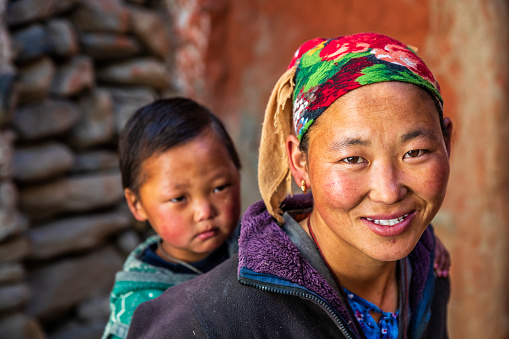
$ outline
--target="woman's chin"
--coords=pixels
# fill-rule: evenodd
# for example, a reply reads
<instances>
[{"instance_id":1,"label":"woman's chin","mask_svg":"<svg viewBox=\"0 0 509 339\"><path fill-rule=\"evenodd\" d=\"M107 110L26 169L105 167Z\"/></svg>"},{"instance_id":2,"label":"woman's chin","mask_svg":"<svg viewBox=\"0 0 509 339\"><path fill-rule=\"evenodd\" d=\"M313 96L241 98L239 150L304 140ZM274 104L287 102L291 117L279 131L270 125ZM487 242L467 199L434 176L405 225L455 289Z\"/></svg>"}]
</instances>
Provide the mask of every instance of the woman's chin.
<instances>
[{"instance_id":1,"label":"woman's chin","mask_svg":"<svg viewBox=\"0 0 509 339\"><path fill-rule=\"evenodd\" d=\"M404 244L400 241L394 240L394 242L389 245L383 245L378 248L372 248L368 251L365 251L365 254L376 260L384 262L393 262L402 259L410 254L414 248L417 242L408 243Z\"/></svg>"}]
</instances>

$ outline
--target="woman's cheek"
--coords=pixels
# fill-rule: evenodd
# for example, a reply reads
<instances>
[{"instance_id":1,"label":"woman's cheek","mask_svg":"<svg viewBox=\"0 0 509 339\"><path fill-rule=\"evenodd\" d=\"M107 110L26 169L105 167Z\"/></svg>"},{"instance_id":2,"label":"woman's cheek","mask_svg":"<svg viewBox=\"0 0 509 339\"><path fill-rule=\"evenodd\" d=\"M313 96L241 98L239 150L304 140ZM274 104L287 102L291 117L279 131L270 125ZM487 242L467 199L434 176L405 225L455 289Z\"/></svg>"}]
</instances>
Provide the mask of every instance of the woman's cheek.
<instances>
[{"instance_id":1,"label":"woman's cheek","mask_svg":"<svg viewBox=\"0 0 509 339\"><path fill-rule=\"evenodd\" d=\"M427 189L429 195L444 198L448 182L450 169L448 162L441 162L432 167L425 177L429 179L424 183L424 188Z\"/></svg>"},{"instance_id":2,"label":"woman's cheek","mask_svg":"<svg viewBox=\"0 0 509 339\"><path fill-rule=\"evenodd\" d=\"M335 207L347 210L357 205L364 195L362 181L358 176L345 174L343 173L334 175L331 171L323 171L324 175L320 176L322 178L316 181L313 185L315 188L313 195L316 203L316 197L315 192L318 193L317 188L319 191L320 199L323 199L325 203L334 205Z\"/></svg>"},{"instance_id":3,"label":"woman's cheek","mask_svg":"<svg viewBox=\"0 0 509 339\"><path fill-rule=\"evenodd\" d=\"M447 159L437 159L424 166L405 172L404 178L404 183L410 187L412 191L416 192L419 195L429 200L436 198L443 198L445 195L446 189L448 182L450 168Z\"/></svg>"}]
</instances>

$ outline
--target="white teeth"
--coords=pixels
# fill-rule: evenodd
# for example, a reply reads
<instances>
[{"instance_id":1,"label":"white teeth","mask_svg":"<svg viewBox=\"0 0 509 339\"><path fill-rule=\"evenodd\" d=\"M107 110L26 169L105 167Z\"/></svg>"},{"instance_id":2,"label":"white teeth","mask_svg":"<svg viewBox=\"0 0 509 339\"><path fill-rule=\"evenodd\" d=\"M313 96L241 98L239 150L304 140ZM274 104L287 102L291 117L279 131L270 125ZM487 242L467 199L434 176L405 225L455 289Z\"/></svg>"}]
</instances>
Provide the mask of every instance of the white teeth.
<instances>
[{"instance_id":1,"label":"white teeth","mask_svg":"<svg viewBox=\"0 0 509 339\"><path fill-rule=\"evenodd\" d=\"M384 219L379 220L367 218L366 219L376 224L380 225L389 226L393 226L404 220L408 215L408 214L405 215L395 219L383 220Z\"/></svg>"}]
</instances>

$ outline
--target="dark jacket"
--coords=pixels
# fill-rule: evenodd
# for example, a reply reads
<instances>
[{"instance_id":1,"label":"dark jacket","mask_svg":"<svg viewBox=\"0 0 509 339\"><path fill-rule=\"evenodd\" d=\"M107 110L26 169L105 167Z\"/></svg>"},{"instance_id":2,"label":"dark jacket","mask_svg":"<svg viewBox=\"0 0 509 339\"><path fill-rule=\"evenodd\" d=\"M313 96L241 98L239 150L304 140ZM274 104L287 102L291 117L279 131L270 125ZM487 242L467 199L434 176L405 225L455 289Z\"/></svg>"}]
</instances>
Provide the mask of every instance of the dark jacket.
<instances>
[{"instance_id":1,"label":"dark jacket","mask_svg":"<svg viewBox=\"0 0 509 339\"><path fill-rule=\"evenodd\" d=\"M305 232L286 214L283 227L279 226L267 212L262 202L252 205L243 217L238 257L231 258L209 273L169 289L158 298L140 305L135 312L127 338L343 338L365 338L354 317L341 289L332 280L316 248ZM435 277L433 270L434 239L431 228L428 228L408 258L410 269L408 308L411 315L407 329L399 336L411 338L447 338L446 323L446 311L449 294L449 280ZM307 197L299 196L285 201L285 210L300 210L311 207L312 201Z\"/></svg>"},{"instance_id":2,"label":"dark jacket","mask_svg":"<svg viewBox=\"0 0 509 339\"><path fill-rule=\"evenodd\" d=\"M131 252L123 266L123 270L116 273L114 286L110 295L110 305L111 313L107 324L103 334L102 339L119 339L126 338L130 322L136 307L142 303L155 298L162 294L168 288L192 279L199 275L195 273L177 273L167 268L155 266L151 264L144 262L143 257L148 247L154 246L161 240L160 236L156 235L148 239ZM238 252L238 227L231 236L226 240L228 251L228 257L231 257Z\"/></svg>"}]
</instances>

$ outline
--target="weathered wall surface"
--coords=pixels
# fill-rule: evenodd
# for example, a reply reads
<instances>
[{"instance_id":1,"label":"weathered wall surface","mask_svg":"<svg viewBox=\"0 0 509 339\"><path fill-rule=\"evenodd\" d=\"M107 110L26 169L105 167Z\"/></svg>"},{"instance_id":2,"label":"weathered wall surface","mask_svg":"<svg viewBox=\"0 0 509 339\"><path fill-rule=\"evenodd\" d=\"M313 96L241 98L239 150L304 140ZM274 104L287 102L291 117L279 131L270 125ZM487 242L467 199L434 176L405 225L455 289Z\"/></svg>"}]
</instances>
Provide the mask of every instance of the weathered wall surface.
<instances>
[{"instance_id":1,"label":"weathered wall surface","mask_svg":"<svg viewBox=\"0 0 509 339\"><path fill-rule=\"evenodd\" d=\"M449 103L447 110L452 116L456 125L456 139L452 157L452 172L446 203L437 219L438 231L452 252L453 262L451 277L453 297L450 306L450 328L454 338L509 338L508 272L509 216L508 202L509 166L508 156L509 134L509 59L507 55L509 48L508 3L504 1L490 1L468 0L464 1L431 1L430 20L431 24L425 50L444 88Z\"/></svg>"},{"instance_id":2,"label":"weathered wall surface","mask_svg":"<svg viewBox=\"0 0 509 339\"><path fill-rule=\"evenodd\" d=\"M444 207L434 222L437 231L452 253L452 299L450 305L450 333L452 338L505 338L509 336L508 260L509 226L508 204L509 166L506 155L509 150L508 59L509 36L508 3L502 0L450 0L343 1L331 0L297 1L284 0L220 1L218 6L212 6L213 1L181 0L180 4L193 2L195 22L207 19L208 48L201 47L205 67L202 71L206 82L200 90L189 93L211 107L225 119L242 154L244 167L243 197L245 206L259 198L255 184L257 149L265 105L273 85L285 69L294 50L305 40L315 37L328 37L365 31L381 32L418 47L420 54L438 78L444 94L446 115L452 117L456 130L450 185Z\"/></svg>"}]
</instances>

